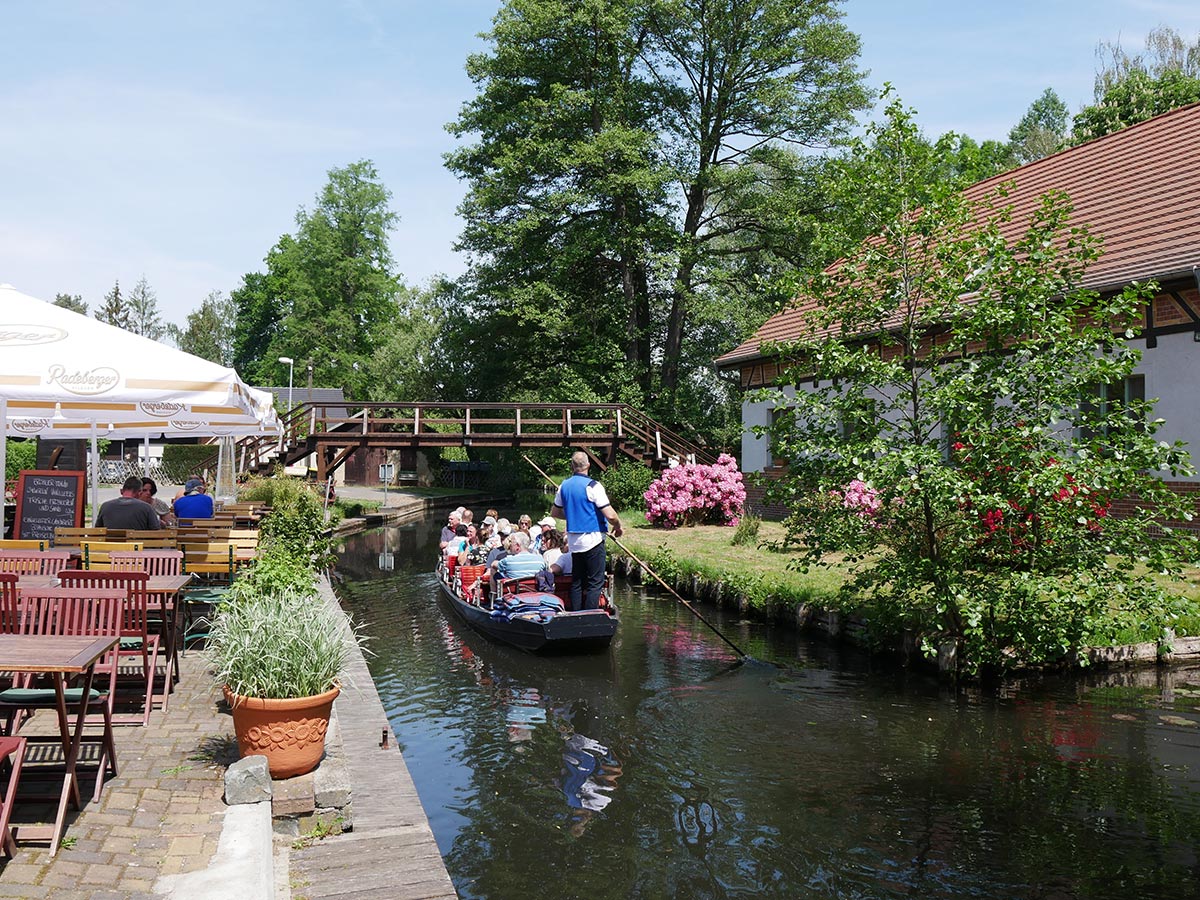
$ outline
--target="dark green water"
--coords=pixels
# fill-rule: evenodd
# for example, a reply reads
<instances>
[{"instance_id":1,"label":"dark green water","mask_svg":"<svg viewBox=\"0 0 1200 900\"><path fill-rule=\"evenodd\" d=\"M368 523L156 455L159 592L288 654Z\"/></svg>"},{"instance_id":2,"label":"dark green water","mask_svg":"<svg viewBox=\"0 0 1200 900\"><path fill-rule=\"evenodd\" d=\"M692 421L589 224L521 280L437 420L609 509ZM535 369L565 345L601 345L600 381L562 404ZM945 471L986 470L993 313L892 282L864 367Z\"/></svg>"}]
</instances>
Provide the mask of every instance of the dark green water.
<instances>
[{"instance_id":1,"label":"dark green water","mask_svg":"<svg viewBox=\"0 0 1200 900\"><path fill-rule=\"evenodd\" d=\"M724 644L680 606L659 595L618 589L622 626L608 654L546 660L495 646L462 625L441 602L430 570L439 529L425 524L361 535L345 542L339 567L345 604L372 635L372 672L460 896L505 900L552 898L1123 898L1200 897L1200 671L1181 669L1013 684L997 693L957 692L842 650L705 609L706 615L756 658L786 665L733 665Z\"/></svg>"}]
</instances>

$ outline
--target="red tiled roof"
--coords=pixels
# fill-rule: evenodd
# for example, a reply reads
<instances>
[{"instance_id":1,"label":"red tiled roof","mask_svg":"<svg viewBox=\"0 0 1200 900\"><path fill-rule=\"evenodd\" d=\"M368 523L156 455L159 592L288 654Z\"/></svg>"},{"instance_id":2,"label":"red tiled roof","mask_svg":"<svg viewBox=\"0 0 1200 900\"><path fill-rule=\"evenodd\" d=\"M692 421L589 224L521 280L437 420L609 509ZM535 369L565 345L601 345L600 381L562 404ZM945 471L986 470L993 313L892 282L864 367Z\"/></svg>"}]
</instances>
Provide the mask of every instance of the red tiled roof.
<instances>
[{"instance_id":1,"label":"red tiled roof","mask_svg":"<svg viewBox=\"0 0 1200 900\"><path fill-rule=\"evenodd\" d=\"M1001 230L1006 237L1015 238L1024 231L1043 194L1052 189L1066 191L1074 205L1073 223L1086 223L1093 234L1103 238L1103 253L1087 270L1082 286L1098 290L1119 288L1131 282L1185 275L1200 260L1200 105L1195 103L972 185L963 192L969 200L981 200L1006 181L1013 184L1005 203L1012 206L1014 216ZM812 307L812 300L799 298L787 309L769 318L750 339L715 360L719 367L729 367L762 357L761 344L800 338L804 329L804 313Z\"/></svg>"}]
</instances>

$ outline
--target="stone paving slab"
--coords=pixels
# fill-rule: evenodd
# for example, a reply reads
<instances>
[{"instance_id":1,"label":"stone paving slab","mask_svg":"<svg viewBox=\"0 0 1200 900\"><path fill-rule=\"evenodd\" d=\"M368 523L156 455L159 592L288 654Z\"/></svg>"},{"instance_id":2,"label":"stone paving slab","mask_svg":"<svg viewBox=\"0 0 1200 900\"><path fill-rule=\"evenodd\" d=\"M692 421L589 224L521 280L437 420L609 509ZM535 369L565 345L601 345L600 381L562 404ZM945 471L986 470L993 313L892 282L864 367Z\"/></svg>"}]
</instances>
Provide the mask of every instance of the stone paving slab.
<instances>
[{"instance_id":1,"label":"stone paving slab","mask_svg":"<svg viewBox=\"0 0 1200 900\"><path fill-rule=\"evenodd\" d=\"M82 810L69 811L62 849L51 859L46 842L20 842L16 857L0 864L0 897L84 900L155 898L152 886L159 875L196 871L209 866L216 849L224 817L223 770L237 755L229 714L218 710L219 695L200 653L190 652L181 660L181 680L172 694L168 711L155 710L147 727L116 726L114 730L119 775L107 781L99 802L91 803L92 775L87 771L81 780ZM46 804L19 800L12 821L17 825L51 821L54 811ZM22 734L57 733L53 718L44 710L22 728ZM22 785L36 785L28 770L22 777Z\"/></svg>"}]
</instances>

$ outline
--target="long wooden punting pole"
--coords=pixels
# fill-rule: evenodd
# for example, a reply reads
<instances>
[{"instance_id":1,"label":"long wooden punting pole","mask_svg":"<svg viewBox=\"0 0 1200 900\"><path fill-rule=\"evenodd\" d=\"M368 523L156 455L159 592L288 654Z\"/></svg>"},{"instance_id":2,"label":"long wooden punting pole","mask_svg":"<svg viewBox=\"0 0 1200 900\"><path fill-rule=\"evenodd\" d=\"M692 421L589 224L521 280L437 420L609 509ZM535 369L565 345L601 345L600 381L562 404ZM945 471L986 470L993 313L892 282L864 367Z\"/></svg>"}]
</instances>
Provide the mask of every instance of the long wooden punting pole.
<instances>
[{"instance_id":1,"label":"long wooden punting pole","mask_svg":"<svg viewBox=\"0 0 1200 900\"><path fill-rule=\"evenodd\" d=\"M648 565L640 559L625 545L611 533L606 532L606 536L648 573L672 596L682 604L705 625L727 644L743 659L750 659L751 657L718 629L674 589L666 582ZM523 454L523 458L553 487L557 490L558 485L527 456Z\"/></svg>"}]
</instances>

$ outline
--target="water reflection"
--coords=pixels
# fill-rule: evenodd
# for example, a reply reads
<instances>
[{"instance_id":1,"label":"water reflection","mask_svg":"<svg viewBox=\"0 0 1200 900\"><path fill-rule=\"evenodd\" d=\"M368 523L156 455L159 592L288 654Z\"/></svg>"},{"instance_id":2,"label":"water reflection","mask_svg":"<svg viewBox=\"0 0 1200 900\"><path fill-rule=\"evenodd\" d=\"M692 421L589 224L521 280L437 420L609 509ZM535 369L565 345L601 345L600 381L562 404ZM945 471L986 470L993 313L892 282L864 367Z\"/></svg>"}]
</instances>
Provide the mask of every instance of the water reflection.
<instances>
[{"instance_id":1,"label":"water reflection","mask_svg":"<svg viewBox=\"0 0 1200 900\"><path fill-rule=\"evenodd\" d=\"M545 660L491 644L450 617L424 564L437 529L373 535L349 544L340 565L347 604L372 626L372 669L460 896L497 899L533 897L1024 898L1183 898L1200 896L1200 669L1146 670L1069 680L1027 679L994 691L955 692L922 677L876 666L864 655L704 612L756 657L788 663L789 668L733 664L727 648L674 603L628 591L621 597L623 622L609 654ZM379 553L394 552L394 572L379 572Z\"/></svg>"}]
</instances>

